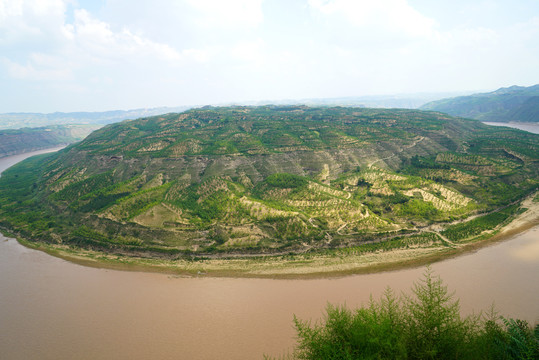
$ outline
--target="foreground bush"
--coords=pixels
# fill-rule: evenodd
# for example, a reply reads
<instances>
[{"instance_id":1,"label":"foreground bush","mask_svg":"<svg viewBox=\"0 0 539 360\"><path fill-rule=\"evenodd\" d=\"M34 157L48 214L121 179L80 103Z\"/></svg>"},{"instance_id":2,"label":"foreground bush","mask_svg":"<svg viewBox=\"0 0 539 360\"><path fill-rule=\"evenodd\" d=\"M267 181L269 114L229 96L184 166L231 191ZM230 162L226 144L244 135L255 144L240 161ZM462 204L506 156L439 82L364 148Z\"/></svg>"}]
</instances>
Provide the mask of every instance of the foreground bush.
<instances>
[{"instance_id":1,"label":"foreground bush","mask_svg":"<svg viewBox=\"0 0 539 360\"><path fill-rule=\"evenodd\" d=\"M493 310L487 314L462 317L458 300L451 294L438 276L434 276L428 267L422 280L414 285L411 296L396 297L388 288L379 301L371 300L368 306L353 310L347 308L328 305L324 321L314 324L294 318L298 339L298 344L292 357L297 359L539 359L539 324L534 331L526 321L500 318Z\"/></svg>"}]
</instances>

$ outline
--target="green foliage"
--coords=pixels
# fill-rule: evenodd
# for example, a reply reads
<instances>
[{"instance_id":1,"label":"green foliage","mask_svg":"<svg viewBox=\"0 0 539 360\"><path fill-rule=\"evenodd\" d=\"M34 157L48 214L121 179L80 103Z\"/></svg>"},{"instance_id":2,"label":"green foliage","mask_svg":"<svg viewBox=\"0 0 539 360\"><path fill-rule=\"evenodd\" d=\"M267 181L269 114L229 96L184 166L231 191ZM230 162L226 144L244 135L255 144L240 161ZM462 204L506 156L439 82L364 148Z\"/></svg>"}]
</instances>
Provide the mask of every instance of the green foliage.
<instances>
[{"instance_id":1,"label":"green foliage","mask_svg":"<svg viewBox=\"0 0 539 360\"><path fill-rule=\"evenodd\" d=\"M411 167L412 166L416 168L439 169L450 169L450 166L446 164L440 164L435 161L435 159L431 158L421 158L417 155L415 155L410 159L411 163Z\"/></svg>"},{"instance_id":2,"label":"green foliage","mask_svg":"<svg viewBox=\"0 0 539 360\"><path fill-rule=\"evenodd\" d=\"M535 326L535 330L532 330L527 322L519 319L511 319L501 318L507 331L497 338L498 342L497 345L501 348L506 358L513 359L522 359L531 360L539 358L539 324Z\"/></svg>"},{"instance_id":3,"label":"green foliage","mask_svg":"<svg viewBox=\"0 0 539 360\"><path fill-rule=\"evenodd\" d=\"M229 240L230 236L230 235L220 224L216 225L210 230L209 234L209 238L213 240L219 245L223 244L224 243Z\"/></svg>"},{"instance_id":4,"label":"green foliage","mask_svg":"<svg viewBox=\"0 0 539 360\"><path fill-rule=\"evenodd\" d=\"M203 153L214 154L229 154L236 153L239 151L238 150L234 144L228 141L224 140L219 140L221 141L217 141L207 148Z\"/></svg>"},{"instance_id":5,"label":"green foliage","mask_svg":"<svg viewBox=\"0 0 539 360\"><path fill-rule=\"evenodd\" d=\"M388 251L416 246L426 246L442 242L440 238L437 234L432 233L421 233L423 234L399 236L389 240L368 243L357 246L337 250L336 254L351 254L358 255L364 253L370 253L378 251Z\"/></svg>"},{"instance_id":6,"label":"green foliage","mask_svg":"<svg viewBox=\"0 0 539 360\"><path fill-rule=\"evenodd\" d=\"M230 207L230 200L228 191L222 190L210 191L207 195L203 196L198 192L205 183L192 185L185 189L182 197L173 202L182 208L188 210L193 217L198 218L193 221L199 220L204 224L210 223L211 221L222 217Z\"/></svg>"},{"instance_id":7,"label":"green foliage","mask_svg":"<svg viewBox=\"0 0 539 360\"><path fill-rule=\"evenodd\" d=\"M116 194L119 196L119 200L109 204L109 206L115 204L115 203L119 205L125 213L125 218L131 219L140 214L144 213L145 211L158 204L163 200L163 196L170 186L170 184L168 183L160 186L131 193L127 196L121 197L122 193L114 194L110 194L112 200Z\"/></svg>"},{"instance_id":8,"label":"green foliage","mask_svg":"<svg viewBox=\"0 0 539 360\"><path fill-rule=\"evenodd\" d=\"M467 355L469 340L470 333L476 325L476 319L469 317L461 320L459 302L454 299L454 294L450 294L440 278L434 276L428 267L426 273L420 283L415 283L412 291L415 296L405 298L407 312L406 323L406 342L410 358L422 359L453 359Z\"/></svg>"},{"instance_id":9,"label":"green foliage","mask_svg":"<svg viewBox=\"0 0 539 360\"><path fill-rule=\"evenodd\" d=\"M292 217L275 216L269 219L275 229L274 234L275 238L286 240L299 240L303 241L314 240L320 240L325 235L319 229L308 226L306 223L299 219Z\"/></svg>"},{"instance_id":10,"label":"green foliage","mask_svg":"<svg viewBox=\"0 0 539 360\"><path fill-rule=\"evenodd\" d=\"M326 309L326 315L324 323L313 325L308 322L299 320L294 315L294 322L298 337L298 345L296 353L296 359L374 359L385 358L406 359L406 350L402 335L402 318L400 304L389 288L378 303L371 301L369 306L352 311L344 307L335 307L329 304Z\"/></svg>"},{"instance_id":11,"label":"green foliage","mask_svg":"<svg viewBox=\"0 0 539 360\"><path fill-rule=\"evenodd\" d=\"M32 157L32 158L17 164L3 172L0 178L0 204L5 204L13 202L17 202L20 204L33 198L38 189L38 183L40 179L40 172L35 170L45 161L53 155L51 153Z\"/></svg>"},{"instance_id":12,"label":"green foliage","mask_svg":"<svg viewBox=\"0 0 539 360\"><path fill-rule=\"evenodd\" d=\"M388 201L392 204L402 204L407 202L411 199L409 197L404 195L400 192L396 191L395 194L390 195L387 197Z\"/></svg>"},{"instance_id":13,"label":"green foliage","mask_svg":"<svg viewBox=\"0 0 539 360\"><path fill-rule=\"evenodd\" d=\"M81 226L74 231L72 236L69 241L74 244L80 245L103 247L107 248L111 247L111 243L107 237L90 228L86 226Z\"/></svg>"},{"instance_id":14,"label":"green foliage","mask_svg":"<svg viewBox=\"0 0 539 360\"><path fill-rule=\"evenodd\" d=\"M81 197L90 193L95 192L99 190L107 187L114 184L114 180L110 171L105 173L97 174L90 177L82 181L77 182L69 185L60 191L54 194L52 197L54 200L72 202L77 200Z\"/></svg>"},{"instance_id":15,"label":"green foliage","mask_svg":"<svg viewBox=\"0 0 539 360\"><path fill-rule=\"evenodd\" d=\"M433 219L439 212L430 202L426 202L418 199L411 199L411 200L403 204L399 211L399 215L404 216L410 216L418 218L429 219Z\"/></svg>"},{"instance_id":16,"label":"green foliage","mask_svg":"<svg viewBox=\"0 0 539 360\"><path fill-rule=\"evenodd\" d=\"M279 188L289 188L296 189L301 187L305 187L308 183L308 180L303 177L297 175L286 173L275 173L268 176L265 181L269 186Z\"/></svg>"},{"instance_id":17,"label":"green foliage","mask_svg":"<svg viewBox=\"0 0 539 360\"><path fill-rule=\"evenodd\" d=\"M386 314L384 310L373 304L371 307L359 310L355 313L343 307L335 307L328 305L327 310L326 323L322 326L311 327L310 324L294 318L295 325L300 339L297 357L299 359L353 359L386 358L391 355L394 359L404 358L403 347L398 334L399 329L395 324L391 314ZM367 326L376 322L380 326Z\"/></svg>"},{"instance_id":18,"label":"green foliage","mask_svg":"<svg viewBox=\"0 0 539 360\"><path fill-rule=\"evenodd\" d=\"M480 359L537 359L539 354L537 331L533 331L527 323L521 320L503 319L503 327L495 315L485 319L478 316L461 317L459 303L447 289L440 278L428 268L420 282L414 284L411 295L397 298L389 288L378 301L371 300L368 306L364 306L356 310L350 310L343 306L339 307L328 305L324 320L315 324L294 318L298 341L293 357L297 359Z\"/></svg>"},{"instance_id":19,"label":"green foliage","mask_svg":"<svg viewBox=\"0 0 539 360\"><path fill-rule=\"evenodd\" d=\"M479 217L463 223L453 225L442 231L442 234L453 241L457 241L472 237L481 234L483 231L492 229L505 221L519 209L518 205L512 205L502 210L486 215Z\"/></svg>"},{"instance_id":20,"label":"green foliage","mask_svg":"<svg viewBox=\"0 0 539 360\"><path fill-rule=\"evenodd\" d=\"M524 196L529 191L523 183L519 186L513 184L509 184L499 181L486 180L481 182L480 186L474 193L475 198L482 202L487 204L491 207L507 205Z\"/></svg>"},{"instance_id":21,"label":"green foliage","mask_svg":"<svg viewBox=\"0 0 539 360\"><path fill-rule=\"evenodd\" d=\"M125 196L129 195L129 193L124 193L108 194L94 197L92 200L79 207L78 210L84 212L91 212L98 211L113 204L119 199Z\"/></svg>"}]
</instances>

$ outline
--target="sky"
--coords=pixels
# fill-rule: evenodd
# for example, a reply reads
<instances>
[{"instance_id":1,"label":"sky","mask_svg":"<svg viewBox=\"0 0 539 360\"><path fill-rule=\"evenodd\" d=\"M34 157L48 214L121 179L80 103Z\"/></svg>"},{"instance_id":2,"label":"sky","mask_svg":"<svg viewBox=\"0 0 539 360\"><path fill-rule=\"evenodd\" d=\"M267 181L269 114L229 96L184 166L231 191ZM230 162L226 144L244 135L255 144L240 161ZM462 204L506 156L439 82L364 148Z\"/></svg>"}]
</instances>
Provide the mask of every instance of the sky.
<instances>
[{"instance_id":1,"label":"sky","mask_svg":"<svg viewBox=\"0 0 539 360\"><path fill-rule=\"evenodd\" d=\"M271 100L345 97L442 92L488 91L511 85L529 86L539 83L539 0L482 1L461 0L152 0L0 0L0 113L17 112L95 111Z\"/></svg>"}]
</instances>

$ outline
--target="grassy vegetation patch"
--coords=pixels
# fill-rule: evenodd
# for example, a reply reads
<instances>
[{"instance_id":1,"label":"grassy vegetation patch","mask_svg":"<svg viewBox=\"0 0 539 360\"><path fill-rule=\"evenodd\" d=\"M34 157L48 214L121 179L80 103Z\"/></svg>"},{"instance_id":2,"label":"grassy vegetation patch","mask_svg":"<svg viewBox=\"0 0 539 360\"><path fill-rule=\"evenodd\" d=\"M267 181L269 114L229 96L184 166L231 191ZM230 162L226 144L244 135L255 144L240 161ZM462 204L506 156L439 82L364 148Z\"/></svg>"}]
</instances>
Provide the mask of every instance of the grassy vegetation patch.
<instances>
[{"instance_id":1,"label":"grassy vegetation patch","mask_svg":"<svg viewBox=\"0 0 539 360\"><path fill-rule=\"evenodd\" d=\"M285 173L276 173L272 174L265 179L266 184L272 187L283 188L289 188L296 189L301 187L305 187L308 183L308 180L303 177L297 175Z\"/></svg>"},{"instance_id":2,"label":"grassy vegetation patch","mask_svg":"<svg viewBox=\"0 0 539 360\"><path fill-rule=\"evenodd\" d=\"M507 206L505 209L490 214L478 217L469 221L454 225L451 226L440 233L453 241L458 241L476 236L486 230L490 230L501 224L518 211L519 207L518 205Z\"/></svg>"},{"instance_id":3,"label":"grassy vegetation patch","mask_svg":"<svg viewBox=\"0 0 539 360\"><path fill-rule=\"evenodd\" d=\"M398 214L401 216L410 216L415 218L432 219L437 216L439 212L430 202L426 202L418 199L412 199L404 203L403 203Z\"/></svg>"}]
</instances>

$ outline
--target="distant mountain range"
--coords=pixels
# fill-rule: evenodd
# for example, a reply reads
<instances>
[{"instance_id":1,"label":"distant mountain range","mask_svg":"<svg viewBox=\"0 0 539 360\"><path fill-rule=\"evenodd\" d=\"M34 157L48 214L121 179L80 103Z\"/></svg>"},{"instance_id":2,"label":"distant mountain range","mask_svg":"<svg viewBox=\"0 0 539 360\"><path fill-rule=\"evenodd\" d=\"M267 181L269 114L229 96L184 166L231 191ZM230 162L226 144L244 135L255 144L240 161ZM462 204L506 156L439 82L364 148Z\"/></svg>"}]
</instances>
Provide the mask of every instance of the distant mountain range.
<instances>
[{"instance_id":1,"label":"distant mountain range","mask_svg":"<svg viewBox=\"0 0 539 360\"><path fill-rule=\"evenodd\" d=\"M78 124L104 125L130 119L134 119L173 112L179 112L187 110L190 107L184 106L182 107L163 107L147 109L119 110L100 112L58 112L45 114L43 113L10 113L0 114L0 129L16 129L26 127L39 127L53 125Z\"/></svg>"},{"instance_id":2,"label":"distant mountain range","mask_svg":"<svg viewBox=\"0 0 539 360\"><path fill-rule=\"evenodd\" d=\"M143 109L119 110L100 112L65 112L43 113L8 113L0 114L0 129L17 129L27 127L41 127L55 125L77 124L84 125L105 125L117 122L170 113L180 112L201 106L180 106L178 107L163 107ZM379 95L354 97L322 98L293 99L275 100L249 101L218 104L222 106L245 105L251 106L270 105L300 105L329 107L334 106L380 108L399 108L416 109L428 102L449 96L462 95L462 93L419 93L415 94Z\"/></svg>"},{"instance_id":3,"label":"distant mountain range","mask_svg":"<svg viewBox=\"0 0 539 360\"><path fill-rule=\"evenodd\" d=\"M458 116L475 119L483 121L504 122L526 122L539 123L539 84L528 87L513 86L505 88L501 88L493 92L485 93L480 93L468 96L463 96L439 100L428 103L419 108L423 110L431 110L443 112L454 116Z\"/></svg>"},{"instance_id":4,"label":"distant mountain range","mask_svg":"<svg viewBox=\"0 0 539 360\"><path fill-rule=\"evenodd\" d=\"M314 107L326 107L330 106L353 107L378 108L393 108L416 109L429 102L443 98L454 96L468 95L470 93L460 92L446 92L444 93L424 93L404 94L382 95L355 96L328 98L283 99L281 100L267 100L246 102L219 104L223 106L245 105L252 106L279 105L304 105Z\"/></svg>"},{"instance_id":5,"label":"distant mountain range","mask_svg":"<svg viewBox=\"0 0 539 360\"><path fill-rule=\"evenodd\" d=\"M318 107L330 107L334 106L349 107L418 109L439 111L455 116L471 118L483 121L512 122L539 122L539 85L528 87L513 86L488 93L480 93L471 95L452 97L464 93L426 93L327 98L288 99L267 101L251 101L219 104L223 106L246 105L251 106L272 105L302 105ZM36 128L57 125L94 125L98 127L113 123L164 114L181 112L198 106L182 106L178 107L164 107L96 112L65 112L43 113L8 113L0 114L0 129Z\"/></svg>"}]
</instances>

